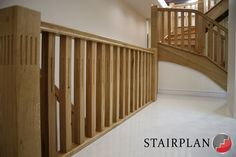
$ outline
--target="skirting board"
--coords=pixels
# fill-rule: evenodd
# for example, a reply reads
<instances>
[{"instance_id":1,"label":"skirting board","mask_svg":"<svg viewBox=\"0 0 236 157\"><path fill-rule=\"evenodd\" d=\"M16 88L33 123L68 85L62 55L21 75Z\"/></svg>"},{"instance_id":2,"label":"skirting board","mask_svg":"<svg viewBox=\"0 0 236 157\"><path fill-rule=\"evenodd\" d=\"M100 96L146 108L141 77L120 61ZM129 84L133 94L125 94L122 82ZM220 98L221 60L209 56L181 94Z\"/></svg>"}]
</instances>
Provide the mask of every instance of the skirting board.
<instances>
[{"instance_id":1,"label":"skirting board","mask_svg":"<svg viewBox=\"0 0 236 157\"><path fill-rule=\"evenodd\" d=\"M181 90L177 89L179 90L169 89L158 89L158 93L163 94L181 95L197 96L213 97L226 98L226 92L222 92L206 91L197 91L185 90Z\"/></svg>"}]
</instances>

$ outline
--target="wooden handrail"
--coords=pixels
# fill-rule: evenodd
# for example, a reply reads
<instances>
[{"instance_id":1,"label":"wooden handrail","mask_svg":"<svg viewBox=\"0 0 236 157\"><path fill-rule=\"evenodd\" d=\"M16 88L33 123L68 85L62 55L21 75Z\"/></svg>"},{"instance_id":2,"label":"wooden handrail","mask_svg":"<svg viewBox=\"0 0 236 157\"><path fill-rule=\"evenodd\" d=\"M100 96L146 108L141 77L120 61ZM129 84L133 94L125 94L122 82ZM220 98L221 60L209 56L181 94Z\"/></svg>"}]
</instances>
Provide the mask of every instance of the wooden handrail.
<instances>
[{"instance_id":1,"label":"wooden handrail","mask_svg":"<svg viewBox=\"0 0 236 157\"><path fill-rule=\"evenodd\" d=\"M224 2L226 0L221 0L218 2L213 6L208 9L205 13L206 14L212 10L217 7L217 5Z\"/></svg>"},{"instance_id":2,"label":"wooden handrail","mask_svg":"<svg viewBox=\"0 0 236 157\"><path fill-rule=\"evenodd\" d=\"M228 29L218 23L207 16L201 12L197 10L192 9L164 8L158 8L157 6L153 6L152 11L152 19L153 23L158 23L152 26L152 32L157 32L156 35L155 41L152 41L152 46L159 43L163 43L178 47L180 47L189 51L193 51L196 53L206 57L212 60L216 64L227 71L227 62L228 36Z\"/></svg>"},{"instance_id":3,"label":"wooden handrail","mask_svg":"<svg viewBox=\"0 0 236 157\"><path fill-rule=\"evenodd\" d=\"M212 4L212 0L198 0L198 1L190 3L177 4L171 3L171 8L186 8L190 9L191 6L195 6L196 7L192 9L199 10L199 11L204 13L206 14L211 10L215 8L215 6L216 8L218 4L223 3L227 0L219 0L218 2L215 0L213 0L213 6Z\"/></svg>"},{"instance_id":4,"label":"wooden handrail","mask_svg":"<svg viewBox=\"0 0 236 157\"><path fill-rule=\"evenodd\" d=\"M197 7L197 4L199 3L195 2L191 2L193 3L188 3L178 4L174 4L172 8L183 8L195 5ZM198 8L196 8L196 9L197 9Z\"/></svg>"},{"instance_id":5,"label":"wooden handrail","mask_svg":"<svg viewBox=\"0 0 236 157\"><path fill-rule=\"evenodd\" d=\"M213 20L201 12L197 10L191 9L187 9L171 8L158 8L159 11L170 11L185 12L190 12L195 13L199 15L206 20L210 22L214 25L218 27L227 33L228 33L228 29L218 23L214 20Z\"/></svg>"},{"instance_id":6,"label":"wooden handrail","mask_svg":"<svg viewBox=\"0 0 236 157\"><path fill-rule=\"evenodd\" d=\"M89 33L73 29L62 26L59 25L46 22L41 22L41 31L49 32L54 33L57 35L64 35L69 36L73 38L75 37L87 40L90 40L103 43L112 45L116 46L125 47L132 49L134 49L140 51L144 51L144 52L153 54L153 51L148 50L144 48L133 45L127 43L112 39L104 37Z\"/></svg>"},{"instance_id":7,"label":"wooden handrail","mask_svg":"<svg viewBox=\"0 0 236 157\"><path fill-rule=\"evenodd\" d=\"M42 68L41 75L42 79L41 86L43 87L47 86L51 90L46 90L42 97L46 101L42 104L43 108L41 112L48 116L41 122L45 125L48 125L48 128L42 128L45 132L43 136L45 139L44 143L46 148L53 148L43 152L44 156L54 157L59 156L65 156L69 153L74 153L93 141L115 126L121 121L156 99L157 91L157 56L156 49L149 49L143 48L115 40L84 32L45 22L41 22L40 28L42 37L41 40ZM55 87L55 75L56 49L59 50L59 87ZM56 141L56 115L56 103L50 103L55 102L59 103L60 141ZM72 105L71 95L74 95L74 102ZM60 150L55 149L60 143ZM73 72L74 80L70 79ZM72 91L71 83L74 87ZM74 61L73 65L70 64Z\"/></svg>"}]
</instances>

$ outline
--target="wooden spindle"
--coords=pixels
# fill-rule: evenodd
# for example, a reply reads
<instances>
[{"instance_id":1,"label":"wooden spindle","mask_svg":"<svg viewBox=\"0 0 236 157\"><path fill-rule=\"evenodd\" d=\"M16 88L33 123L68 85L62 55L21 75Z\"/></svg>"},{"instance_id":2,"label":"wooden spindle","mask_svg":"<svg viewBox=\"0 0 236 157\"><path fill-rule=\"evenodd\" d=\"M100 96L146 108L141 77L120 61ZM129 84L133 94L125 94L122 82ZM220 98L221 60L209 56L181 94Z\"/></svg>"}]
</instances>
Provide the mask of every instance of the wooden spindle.
<instances>
[{"instance_id":1,"label":"wooden spindle","mask_svg":"<svg viewBox=\"0 0 236 157\"><path fill-rule=\"evenodd\" d=\"M171 44L171 11L166 12L168 13L168 44Z\"/></svg>"},{"instance_id":2,"label":"wooden spindle","mask_svg":"<svg viewBox=\"0 0 236 157\"><path fill-rule=\"evenodd\" d=\"M136 86L135 85L135 69L136 65L135 58L136 60L136 55L135 51L132 50L131 63L131 81L132 79L131 84L131 111L135 110L134 109L135 103L136 102L135 99Z\"/></svg>"},{"instance_id":3,"label":"wooden spindle","mask_svg":"<svg viewBox=\"0 0 236 157\"><path fill-rule=\"evenodd\" d=\"M135 63L137 63L136 74L136 80L137 78L136 84L136 88L137 86L136 91L136 100L135 109L136 111L139 107L139 91L140 85L139 87L140 78L139 76L140 72L140 55L139 51L136 51L137 58L137 62Z\"/></svg>"},{"instance_id":4,"label":"wooden spindle","mask_svg":"<svg viewBox=\"0 0 236 157\"><path fill-rule=\"evenodd\" d=\"M120 98L119 100L120 96L120 47L115 47L114 52L114 96L113 103L114 101L113 108L113 121L114 123L118 121L119 119L119 114L120 102Z\"/></svg>"},{"instance_id":5,"label":"wooden spindle","mask_svg":"<svg viewBox=\"0 0 236 157\"><path fill-rule=\"evenodd\" d=\"M161 25L161 42L164 43L165 42L164 37L165 39L165 30L164 32L165 28L165 13L163 10L161 13L162 17L161 15L161 22L162 20Z\"/></svg>"},{"instance_id":6,"label":"wooden spindle","mask_svg":"<svg viewBox=\"0 0 236 157\"><path fill-rule=\"evenodd\" d=\"M204 13L204 0L198 0L198 11L200 11L200 12Z\"/></svg>"},{"instance_id":7,"label":"wooden spindle","mask_svg":"<svg viewBox=\"0 0 236 157\"><path fill-rule=\"evenodd\" d=\"M126 51L127 49L126 48L122 48L121 51L121 58L120 63L121 67L120 72L120 81L121 79L120 86L120 93L121 91L120 96L120 119L123 119L125 116L125 111L126 107L128 107L128 104L126 104L126 96L127 98L126 93L126 71L127 67L126 62L127 56L126 58L127 54ZM128 110L130 109L126 109Z\"/></svg>"},{"instance_id":8,"label":"wooden spindle","mask_svg":"<svg viewBox=\"0 0 236 157\"><path fill-rule=\"evenodd\" d=\"M212 24L209 24L208 31L208 57L211 59L213 59L213 28Z\"/></svg>"},{"instance_id":9,"label":"wooden spindle","mask_svg":"<svg viewBox=\"0 0 236 157\"><path fill-rule=\"evenodd\" d=\"M131 113L130 112L131 104L131 51L132 50L128 49L126 63L127 66L126 75L127 78L125 79L127 80L126 83L126 100L127 110L127 114Z\"/></svg>"},{"instance_id":10,"label":"wooden spindle","mask_svg":"<svg viewBox=\"0 0 236 157\"><path fill-rule=\"evenodd\" d=\"M197 29L197 33L198 35L197 39L199 40L197 40L198 50L196 51L200 52L198 53L203 55L204 54L205 44L205 26L206 28L205 23L203 17L202 17L198 15L197 14L197 19L198 25L196 25Z\"/></svg>"},{"instance_id":11,"label":"wooden spindle","mask_svg":"<svg viewBox=\"0 0 236 157\"><path fill-rule=\"evenodd\" d=\"M106 48L106 95L105 112L105 126L109 127L110 126L112 125L113 109L113 78L114 66L113 68L114 62L114 55L113 46L111 45L107 45Z\"/></svg>"},{"instance_id":12,"label":"wooden spindle","mask_svg":"<svg viewBox=\"0 0 236 157\"><path fill-rule=\"evenodd\" d=\"M191 49L192 47L192 40L191 36L192 36L191 30L192 26L191 28L192 18L191 20L192 16L192 13L190 12L188 12L188 49Z\"/></svg>"},{"instance_id":13,"label":"wooden spindle","mask_svg":"<svg viewBox=\"0 0 236 157\"><path fill-rule=\"evenodd\" d=\"M93 41L87 41L87 53L86 78L86 136L89 137L94 137L96 133L96 78L97 80L96 75L97 57L97 43Z\"/></svg>"},{"instance_id":14,"label":"wooden spindle","mask_svg":"<svg viewBox=\"0 0 236 157\"><path fill-rule=\"evenodd\" d=\"M147 74L147 65L146 67L147 59L147 53L144 53L144 90L143 88L144 92L144 104L148 103L146 102L147 94L147 89L146 91L147 87L147 78L146 80L147 76L146 78Z\"/></svg>"},{"instance_id":15,"label":"wooden spindle","mask_svg":"<svg viewBox=\"0 0 236 157\"><path fill-rule=\"evenodd\" d=\"M158 56L156 48L153 52L155 53L151 55L151 59L152 63L151 62L152 66L151 64L152 68L152 72L151 76L152 74L151 78L152 76L151 80L152 84L151 83L152 91L152 101L156 101L157 100L158 86Z\"/></svg>"},{"instance_id":16,"label":"wooden spindle","mask_svg":"<svg viewBox=\"0 0 236 157\"><path fill-rule=\"evenodd\" d=\"M72 112L71 105L71 79L71 69L70 71L71 62L70 64L71 58L71 37L65 36L61 36L60 39L60 86L59 90L60 102L60 146L61 152L65 153L69 151L71 149L72 145L72 136L71 117L71 110Z\"/></svg>"},{"instance_id":17,"label":"wooden spindle","mask_svg":"<svg viewBox=\"0 0 236 157\"><path fill-rule=\"evenodd\" d=\"M184 13L182 10L181 15L181 47L184 48Z\"/></svg>"},{"instance_id":18,"label":"wooden spindle","mask_svg":"<svg viewBox=\"0 0 236 157\"><path fill-rule=\"evenodd\" d=\"M222 57L221 56L223 52L222 51L221 36L221 32L220 28L217 28L217 39L216 37L217 45L217 63L220 65L222 65Z\"/></svg>"},{"instance_id":19,"label":"wooden spindle","mask_svg":"<svg viewBox=\"0 0 236 157\"><path fill-rule=\"evenodd\" d=\"M140 100L139 98L140 103L140 107L143 106L143 53L144 52L140 51L140 87L139 92L140 98L139 96Z\"/></svg>"},{"instance_id":20,"label":"wooden spindle","mask_svg":"<svg viewBox=\"0 0 236 157\"><path fill-rule=\"evenodd\" d=\"M105 81L106 71L106 60L105 62L106 56L106 49L105 44L101 43L99 43L97 47L97 67L96 71L97 77L96 75L97 80L96 85L97 85L96 90L96 130L99 131L103 131L105 127L105 87L106 79Z\"/></svg>"},{"instance_id":21,"label":"wooden spindle","mask_svg":"<svg viewBox=\"0 0 236 157\"><path fill-rule=\"evenodd\" d=\"M41 121L42 143L42 149L43 155L51 157L56 157L57 151L57 139L56 135L57 131L56 124L56 106L55 87L54 89L55 81L55 35L56 34L43 32L42 35L42 61L41 82Z\"/></svg>"},{"instance_id":22,"label":"wooden spindle","mask_svg":"<svg viewBox=\"0 0 236 157\"><path fill-rule=\"evenodd\" d=\"M175 46L178 46L178 13L179 12L175 11L175 16L174 20L175 18L174 23L175 23L174 26L174 42Z\"/></svg>"},{"instance_id":23,"label":"wooden spindle","mask_svg":"<svg viewBox=\"0 0 236 157\"><path fill-rule=\"evenodd\" d=\"M210 10L211 6L211 0L208 0L208 10Z\"/></svg>"},{"instance_id":24,"label":"wooden spindle","mask_svg":"<svg viewBox=\"0 0 236 157\"><path fill-rule=\"evenodd\" d=\"M200 34L199 29L199 18L198 14L195 13L195 34L196 32L195 37L195 51L199 53L199 43L200 37L199 39L200 35L199 32Z\"/></svg>"},{"instance_id":25,"label":"wooden spindle","mask_svg":"<svg viewBox=\"0 0 236 157\"><path fill-rule=\"evenodd\" d=\"M150 81L149 78L150 69L149 64L150 60L149 62L149 54L147 54L147 100L146 98L147 104L149 102L150 92L149 88L150 88L149 84L150 86L149 81Z\"/></svg>"},{"instance_id":26,"label":"wooden spindle","mask_svg":"<svg viewBox=\"0 0 236 157\"><path fill-rule=\"evenodd\" d=\"M228 33L226 33L225 36L225 51L224 49L225 53L225 68L227 71L228 67Z\"/></svg>"},{"instance_id":27,"label":"wooden spindle","mask_svg":"<svg viewBox=\"0 0 236 157\"><path fill-rule=\"evenodd\" d=\"M218 36L217 32L214 28L213 26L213 59L216 63L218 59L217 60L218 54L217 56L218 51L217 46L217 36Z\"/></svg>"},{"instance_id":28,"label":"wooden spindle","mask_svg":"<svg viewBox=\"0 0 236 157\"><path fill-rule=\"evenodd\" d=\"M225 68L225 44L224 40L225 42L224 37L222 34L220 38L221 46L221 53L222 51L221 56L221 63L220 63L223 68Z\"/></svg>"},{"instance_id":29,"label":"wooden spindle","mask_svg":"<svg viewBox=\"0 0 236 157\"><path fill-rule=\"evenodd\" d=\"M86 65L86 41L81 39L76 38L74 44L74 117L74 142L77 144L82 144L85 140L85 115L84 110L86 106L86 82L85 84L86 78L86 73L85 69Z\"/></svg>"},{"instance_id":30,"label":"wooden spindle","mask_svg":"<svg viewBox=\"0 0 236 157\"><path fill-rule=\"evenodd\" d=\"M152 86L154 82L152 82L152 71L153 73L152 68L153 70L152 63L152 56L153 55L149 54L149 65L150 69L149 74L149 94L150 92L149 97L149 102L153 101L152 100Z\"/></svg>"}]
</instances>

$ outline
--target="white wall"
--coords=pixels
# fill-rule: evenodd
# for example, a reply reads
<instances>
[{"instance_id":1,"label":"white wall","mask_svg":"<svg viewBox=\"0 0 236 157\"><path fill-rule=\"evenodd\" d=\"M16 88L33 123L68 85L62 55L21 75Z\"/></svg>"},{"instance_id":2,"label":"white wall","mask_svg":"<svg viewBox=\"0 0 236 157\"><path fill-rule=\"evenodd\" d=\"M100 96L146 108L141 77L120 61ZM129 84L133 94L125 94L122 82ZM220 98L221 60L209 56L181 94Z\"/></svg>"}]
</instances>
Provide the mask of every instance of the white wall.
<instances>
[{"instance_id":1,"label":"white wall","mask_svg":"<svg viewBox=\"0 0 236 157\"><path fill-rule=\"evenodd\" d=\"M40 11L42 15L42 20L45 21L73 28L118 40L144 47L146 47L146 19L140 15L121 0L0 0L0 8L16 4ZM169 63L165 63L161 62L159 68L159 86L161 90L189 91L206 92L217 92L222 93L223 91L212 81L200 73L191 69ZM58 78L55 79L58 83Z\"/></svg>"},{"instance_id":2,"label":"white wall","mask_svg":"<svg viewBox=\"0 0 236 157\"><path fill-rule=\"evenodd\" d=\"M33 9L37 10L41 12L42 20L45 21L77 29L87 32L122 41L139 46L146 47L146 27L145 18L140 15L121 0L0 0L0 8L12 5L21 5Z\"/></svg>"},{"instance_id":3,"label":"white wall","mask_svg":"<svg viewBox=\"0 0 236 157\"><path fill-rule=\"evenodd\" d=\"M225 94L224 90L206 76L199 72L183 66L176 64L168 62L164 62L162 61L160 62L159 63L159 92L164 93L176 93L183 94L198 95L215 96L225 96Z\"/></svg>"},{"instance_id":4,"label":"white wall","mask_svg":"<svg viewBox=\"0 0 236 157\"><path fill-rule=\"evenodd\" d=\"M236 54L235 56L236 48L236 10L235 11L236 5L236 1L234 0L229 0L229 27L228 25L229 31L229 46L228 65L228 95L227 104L229 105L232 116L236 118L236 79Z\"/></svg>"}]
</instances>

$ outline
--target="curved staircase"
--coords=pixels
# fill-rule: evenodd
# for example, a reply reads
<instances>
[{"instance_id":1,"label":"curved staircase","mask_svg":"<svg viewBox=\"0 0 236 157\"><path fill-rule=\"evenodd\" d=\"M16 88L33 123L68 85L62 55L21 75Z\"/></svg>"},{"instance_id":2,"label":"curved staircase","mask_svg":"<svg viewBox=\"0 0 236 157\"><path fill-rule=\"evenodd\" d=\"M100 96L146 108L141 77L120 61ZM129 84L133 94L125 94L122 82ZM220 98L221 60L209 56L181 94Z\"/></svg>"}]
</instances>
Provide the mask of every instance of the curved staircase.
<instances>
[{"instance_id":1,"label":"curved staircase","mask_svg":"<svg viewBox=\"0 0 236 157\"><path fill-rule=\"evenodd\" d=\"M209 10L206 15L199 11L193 9L171 8L159 8L156 6L152 6L152 18L151 22L152 32L152 47L157 47L158 57L158 61L167 61L186 66L198 71L209 77L209 78L215 82L225 90L227 90L227 70L228 36L228 29L221 25L216 21L207 15L212 10ZM217 8L216 6L211 9ZM220 5L221 3L216 4Z\"/></svg>"}]
</instances>

